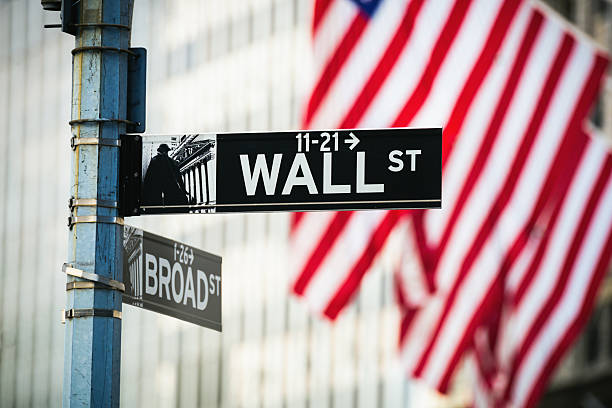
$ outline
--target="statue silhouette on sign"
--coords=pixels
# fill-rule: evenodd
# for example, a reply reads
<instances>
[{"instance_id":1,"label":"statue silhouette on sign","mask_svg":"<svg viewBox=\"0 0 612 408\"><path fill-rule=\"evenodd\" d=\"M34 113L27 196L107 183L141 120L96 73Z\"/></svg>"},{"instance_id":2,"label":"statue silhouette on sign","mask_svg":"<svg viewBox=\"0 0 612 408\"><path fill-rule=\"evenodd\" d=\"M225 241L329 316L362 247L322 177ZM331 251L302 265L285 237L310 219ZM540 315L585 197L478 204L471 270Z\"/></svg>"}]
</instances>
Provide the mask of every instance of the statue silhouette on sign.
<instances>
[{"instance_id":1,"label":"statue silhouette on sign","mask_svg":"<svg viewBox=\"0 0 612 408\"><path fill-rule=\"evenodd\" d=\"M151 159L144 179L143 192L143 205L159 206L180 205L188 205L189 201L184 182L180 174L178 163L168 156L169 148L167 144L161 144L157 150L158 153Z\"/></svg>"}]
</instances>

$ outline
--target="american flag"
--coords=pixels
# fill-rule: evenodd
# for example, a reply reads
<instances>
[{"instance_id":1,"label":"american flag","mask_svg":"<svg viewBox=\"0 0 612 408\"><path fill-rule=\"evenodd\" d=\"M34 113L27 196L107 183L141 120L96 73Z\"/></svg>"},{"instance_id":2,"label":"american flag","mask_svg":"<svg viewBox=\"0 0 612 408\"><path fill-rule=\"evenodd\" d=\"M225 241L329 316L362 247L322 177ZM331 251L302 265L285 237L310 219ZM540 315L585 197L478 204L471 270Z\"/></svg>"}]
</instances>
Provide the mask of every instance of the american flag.
<instances>
[{"instance_id":1,"label":"american flag","mask_svg":"<svg viewBox=\"0 0 612 408\"><path fill-rule=\"evenodd\" d=\"M407 372L444 393L460 360L469 354L477 366L476 405L534 406L553 369L585 323L612 255L612 159L601 137L594 137L586 122L608 64L607 56L587 39L538 2L477 0L316 0L312 28L316 80L304 116L303 126L314 128L410 126L419 127L443 126L443 169L442 210L301 213L294 215L291 230L295 271L292 289L315 310L332 319L347 305L392 230L402 221L408 220L411 233L406 239L405 259L396 273L396 295L403 315L400 331L400 355ZM418 254L418 268L409 260Z\"/></svg>"}]
</instances>

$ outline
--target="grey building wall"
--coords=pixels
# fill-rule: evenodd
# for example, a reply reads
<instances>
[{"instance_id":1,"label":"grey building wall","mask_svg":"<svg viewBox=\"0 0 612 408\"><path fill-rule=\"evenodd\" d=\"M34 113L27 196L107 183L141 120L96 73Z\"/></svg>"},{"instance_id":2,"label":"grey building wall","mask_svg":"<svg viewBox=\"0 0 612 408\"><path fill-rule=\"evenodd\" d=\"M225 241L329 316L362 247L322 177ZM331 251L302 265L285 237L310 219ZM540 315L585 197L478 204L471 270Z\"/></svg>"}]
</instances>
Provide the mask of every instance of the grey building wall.
<instances>
[{"instance_id":1,"label":"grey building wall","mask_svg":"<svg viewBox=\"0 0 612 408\"><path fill-rule=\"evenodd\" d=\"M59 271L65 251L65 223L69 157L66 145L69 136L65 123L69 119L70 77L70 60L62 57L69 50L70 40L52 32L45 36L40 27L43 21L39 3L24 2L0 2L0 159L0 406L47 406L60 401L63 346L63 329L58 320L64 294L63 285L64 278Z\"/></svg>"}]
</instances>

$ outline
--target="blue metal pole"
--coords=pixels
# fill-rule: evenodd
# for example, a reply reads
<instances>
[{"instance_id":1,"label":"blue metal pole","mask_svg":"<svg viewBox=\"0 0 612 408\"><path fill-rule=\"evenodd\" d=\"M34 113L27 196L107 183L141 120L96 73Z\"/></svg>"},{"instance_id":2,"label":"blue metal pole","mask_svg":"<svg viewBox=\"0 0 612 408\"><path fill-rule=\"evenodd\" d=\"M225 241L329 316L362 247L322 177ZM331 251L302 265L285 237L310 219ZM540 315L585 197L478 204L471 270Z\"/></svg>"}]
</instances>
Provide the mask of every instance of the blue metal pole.
<instances>
[{"instance_id":1,"label":"blue metal pole","mask_svg":"<svg viewBox=\"0 0 612 408\"><path fill-rule=\"evenodd\" d=\"M76 199L71 210L73 224L69 234L68 263L74 268L122 282L121 244L122 238L121 220L117 210L119 174L119 148L112 145L125 130L126 102L127 61L133 5L133 0L82 0L77 2L80 19L73 52L72 117L72 134L75 147L72 162L72 197ZM119 407L121 326L120 314L122 305L121 293L90 281L81 285L67 286L64 368L63 403L65 407L95 406L100 407ZM69 283L80 279L68 276Z\"/></svg>"}]
</instances>

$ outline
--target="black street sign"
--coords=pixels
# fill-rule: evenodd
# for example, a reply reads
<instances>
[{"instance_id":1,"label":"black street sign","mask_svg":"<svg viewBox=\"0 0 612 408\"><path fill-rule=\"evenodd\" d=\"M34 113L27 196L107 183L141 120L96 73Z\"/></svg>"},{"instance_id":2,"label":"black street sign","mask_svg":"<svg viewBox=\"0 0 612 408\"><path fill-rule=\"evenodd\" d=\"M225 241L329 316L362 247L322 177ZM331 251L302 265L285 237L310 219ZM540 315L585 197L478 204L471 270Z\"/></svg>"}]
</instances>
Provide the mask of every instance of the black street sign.
<instances>
[{"instance_id":1,"label":"black street sign","mask_svg":"<svg viewBox=\"0 0 612 408\"><path fill-rule=\"evenodd\" d=\"M137 171L142 177L139 212L143 214L278 211L441 208L441 154L442 128L413 129L407 128L386 129L336 130L311 131L143 136L141 169Z\"/></svg>"},{"instance_id":2,"label":"black street sign","mask_svg":"<svg viewBox=\"0 0 612 408\"><path fill-rule=\"evenodd\" d=\"M221 257L206 252L178 242L126 225L123 231L123 279L125 286L124 303L150 310L219 331L222 327L221 314Z\"/></svg>"}]
</instances>

